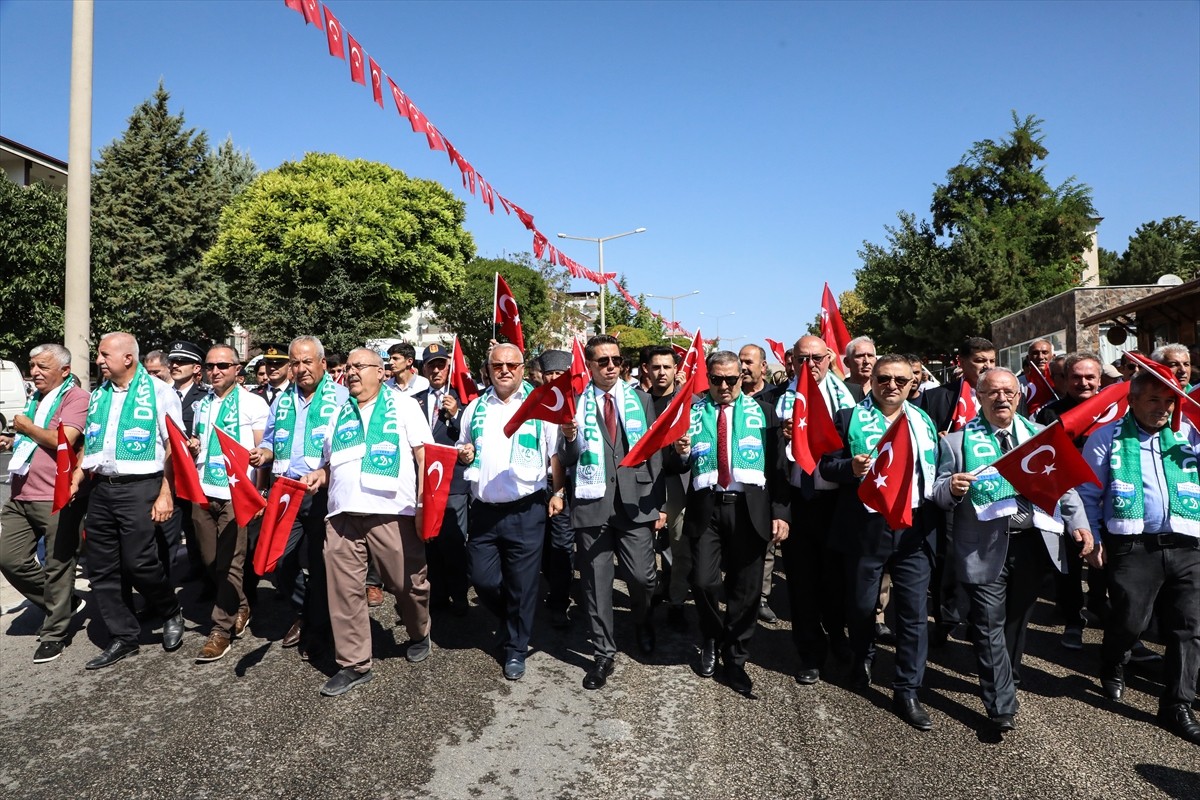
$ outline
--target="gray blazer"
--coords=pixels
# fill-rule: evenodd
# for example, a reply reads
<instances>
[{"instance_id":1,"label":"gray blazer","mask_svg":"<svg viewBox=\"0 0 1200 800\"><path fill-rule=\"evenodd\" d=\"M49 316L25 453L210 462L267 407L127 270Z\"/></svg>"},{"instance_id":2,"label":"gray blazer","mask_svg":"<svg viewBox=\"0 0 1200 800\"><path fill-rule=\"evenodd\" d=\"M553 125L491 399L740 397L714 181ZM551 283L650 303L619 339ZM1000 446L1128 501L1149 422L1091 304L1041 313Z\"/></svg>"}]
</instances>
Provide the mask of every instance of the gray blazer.
<instances>
[{"instance_id":1,"label":"gray blazer","mask_svg":"<svg viewBox=\"0 0 1200 800\"><path fill-rule=\"evenodd\" d=\"M964 582L974 584L992 583L997 580L1005 562L1008 546L1007 517L986 521L979 520L974 506L967 499L954 497L950 491L950 479L953 474L966 471L962 460L963 430L944 435L939 443L937 473L934 486L934 501L942 508L953 513L953 537L952 558L958 578ZM1077 492L1072 488L1059 500L1059 509L1068 530L1091 529ZM1066 573L1068 553L1064 530L1040 530L1050 559L1061 573Z\"/></svg>"}]
</instances>

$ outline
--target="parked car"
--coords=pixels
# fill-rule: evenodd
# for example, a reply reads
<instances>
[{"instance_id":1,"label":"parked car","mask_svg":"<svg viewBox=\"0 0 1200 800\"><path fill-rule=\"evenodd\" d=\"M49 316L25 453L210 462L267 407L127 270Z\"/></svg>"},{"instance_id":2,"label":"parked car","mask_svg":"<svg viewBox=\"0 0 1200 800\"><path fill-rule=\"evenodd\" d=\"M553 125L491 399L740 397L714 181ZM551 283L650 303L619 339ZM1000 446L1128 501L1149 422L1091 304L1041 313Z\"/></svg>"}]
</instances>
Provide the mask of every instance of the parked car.
<instances>
[{"instance_id":1,"label":"parked car","mask_svg":"<svg viewBox=\"0 0 1200 800\"><path fill-rule=\"evenodd\" d=\"M16 415L24 413L28 402L25 383L22 373L15 363L3 359L0 363L0 430L10 429L12 421Z\"/></svg>"}]
</instances>

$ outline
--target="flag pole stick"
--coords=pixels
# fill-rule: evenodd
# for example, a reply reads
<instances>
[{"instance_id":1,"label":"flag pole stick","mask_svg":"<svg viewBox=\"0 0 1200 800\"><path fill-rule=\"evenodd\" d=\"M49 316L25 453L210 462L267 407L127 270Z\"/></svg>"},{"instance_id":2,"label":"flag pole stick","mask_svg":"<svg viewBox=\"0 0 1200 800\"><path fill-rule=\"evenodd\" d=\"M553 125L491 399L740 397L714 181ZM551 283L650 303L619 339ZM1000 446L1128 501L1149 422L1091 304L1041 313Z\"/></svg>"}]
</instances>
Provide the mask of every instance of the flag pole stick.
<instances>
[{"instance_id":1,"label":"flag pole stick","mask_svg":"<svg viewBox=\"0 0 1200 800\"><path fill-rule=\"evenodd\" d=\"M493 306L493 327L492 340L495 340L497 335L497 322L496 311L498 299L498 287L499 273L496 271L494 281Z\"/></svg>"}]
</instances>

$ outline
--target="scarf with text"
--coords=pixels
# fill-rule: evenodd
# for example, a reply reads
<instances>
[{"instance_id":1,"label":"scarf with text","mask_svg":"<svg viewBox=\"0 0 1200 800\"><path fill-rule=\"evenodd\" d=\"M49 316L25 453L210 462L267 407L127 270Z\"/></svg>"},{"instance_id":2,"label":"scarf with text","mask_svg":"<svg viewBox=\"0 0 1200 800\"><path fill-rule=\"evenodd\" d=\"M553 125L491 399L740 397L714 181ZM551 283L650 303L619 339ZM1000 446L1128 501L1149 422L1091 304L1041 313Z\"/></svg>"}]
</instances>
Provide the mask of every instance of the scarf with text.
<instances>
[{"instance_id":1,"label":"scarf with text","mask_svg":"<svg viewBox=\"0 0 1200 800\"><path fill-rule=\"evenodd\" d=\"M397 488L400 471L401 422L394 391L382 386L376 397L369 424L364 428L361 409L356 398L351 397L343 404L335 425L331 446L330 465L336 466L355 460L361 461L360 484L365 488L380 491L393 491Z\"/></svg>"},{"instance_id":2,"label":"scarf with text","mask_svg":"<svg viewBox=\"0 0 1200 800\"><path fill-rule=\"evenodd\" d=\"M326 373L315 389L308 406L306 418L306 439L303 446L303 457L307 466L314 469L319 466L325 437L328 433L339 407L337 400L336 384ZM296 426L296 400L299 390L294 383L279 396L275 414L273 447L274 459L271 470L276 474L284 474L290 467L293 434Z\"/></svg>"},{"instance_id":3,"label":"scarf with text","mask_svg":"<svg viewBox=\"0 0 1200 800\"><path fill-rule=\"evenodd\" d=\"M1111 473L1109 491L1112 501L1112 517L1106 524L1110 531L1121 534L1139 534L1143 531L1145 507L1139 433L1134 415L1130 411L1114 431L1110 459ZM1197 455L1187 438L1186 429L1177 434L1166 425L1158 434L1164 474L1167 486L1168 514L1172 531L1200 536L1200 485L1197 481Z\"/></svg>"},{"instance_id":4,"label":"scarf with text","mask_svg":"<svg viewBox=\"0 0 1200 800\"><path fill-rule=\"evenodd\" d=\"M29 400L24 415L30 418L37 427L46 428L56 412L66 392L75 385L74 375L68 375L61 385L44 397L39 391ZM9 467L9 473L22 476L28 472L32 458L38 446L32 438L23 434L18 434L14 440Z\"/></svg>"},{"instance_id":5,"label":"scarf with text","mask_svg":"<svg viewBox=\"0 0 1200 800\"><path fill-rule=\"evenodd\" d=\"M766 486L765 443L767 424L765 414L758 402L742 394L729 405L731 413L731 476L734 481L761 487ZM718 406L707 393L701 400L693 404L691 410L691 426L688 432L692 454L691 471L694 489L710 488L718 483L717 425L718 421Z\"/></svg>"},{"instance_id":6,"label":"scarf with text","mask_svg":"<svg viewBox=\"0 0 1200 800\"><path fill-rule=\"evenodd\" d=\"M603 450L604 443L594 385L589 383L582 396L576 412L576 420L579 434L583 436L581 447L582 451L575 473L575 496L580 499L596 499L604 496L607 477ZM627 447L631 449L647 431L645 411L635 391L619 380L612 390L617 396L615 405L621 405Z\"/></svg>"}]
</instances>

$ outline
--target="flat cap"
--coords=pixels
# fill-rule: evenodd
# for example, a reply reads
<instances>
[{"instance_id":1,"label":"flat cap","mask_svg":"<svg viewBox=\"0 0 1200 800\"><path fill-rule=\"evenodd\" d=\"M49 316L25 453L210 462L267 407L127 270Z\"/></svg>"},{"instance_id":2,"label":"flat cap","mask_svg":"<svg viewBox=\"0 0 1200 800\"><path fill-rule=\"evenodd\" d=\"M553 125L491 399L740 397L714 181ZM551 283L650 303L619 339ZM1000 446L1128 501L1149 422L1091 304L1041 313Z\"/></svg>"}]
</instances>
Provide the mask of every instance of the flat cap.
<instances>
[{"instance_id":1,"label":"flat cap","mask_svg":"<svg viewBox=\"0 0 1200 800\"><path fill-rule=\"evenodd\" d=\"M540 356L539 361L543 372L564 372L570 370L572 363L572 355L566 351L560 350L546 350Z\"/></svg>"}]
</instances>

